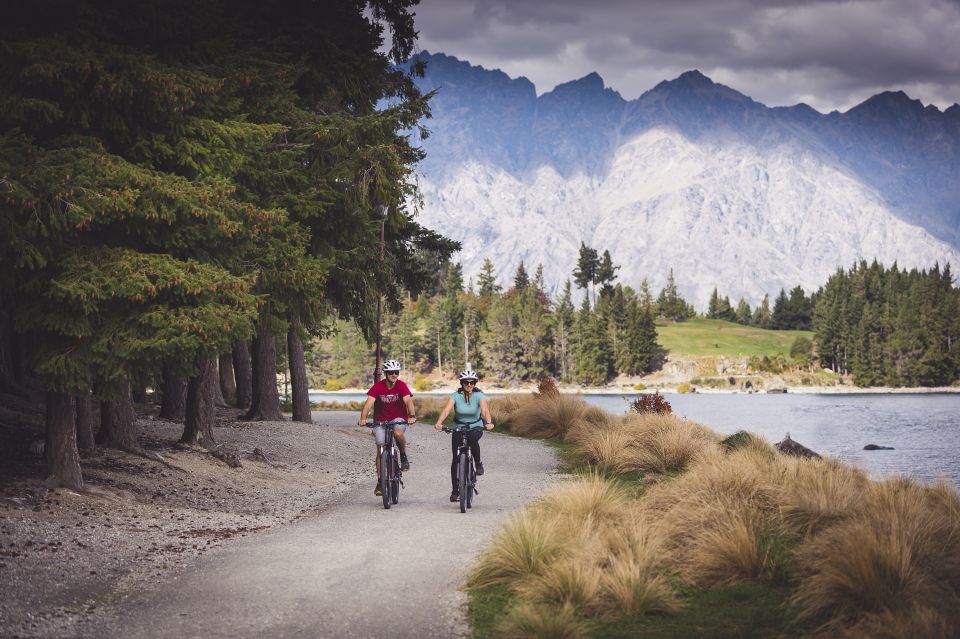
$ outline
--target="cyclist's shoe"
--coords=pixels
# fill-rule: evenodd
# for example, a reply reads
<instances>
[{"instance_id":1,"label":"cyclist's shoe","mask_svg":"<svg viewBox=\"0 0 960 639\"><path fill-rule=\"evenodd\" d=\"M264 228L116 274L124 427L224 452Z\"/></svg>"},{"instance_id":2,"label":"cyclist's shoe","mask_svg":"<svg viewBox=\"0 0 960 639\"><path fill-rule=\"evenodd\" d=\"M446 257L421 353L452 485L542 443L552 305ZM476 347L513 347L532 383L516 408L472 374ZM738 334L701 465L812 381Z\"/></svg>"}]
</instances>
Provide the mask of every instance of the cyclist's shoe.
<instances>
[{"instance_id":1,"label":"cyclist's shoe","mask_svg":"<svg viewBox=\"0 0 960 639\"><path fill-rule=\"evenodd\" d=\"M382 496L382 488L381 483L382 482L378 481L375 488L374 492L375 496Z\"/></svg>"},{"instance_id":2,"label":"cyclist's shoe","mask_svg":"<svg viewBox=\"0 0 960 639\"><path fill-rule=\"evenodd\" d=\"M476 476L480 476L484 474L484 469L483 464L478 462L476 465Z\"/></svg>"},{"instance_id":3,"label":"cyclist's shoe","mask_svg":"<svg viewBox=\"0 0 960 639\"><path fill-rule=\"evenodd\" d=\"M409 471L410 469L410 464L408 459L404 456L402 457L401 458L401 470L404 471Z\"/></svg>"},{"instance_id":4,"label":"cyclist's shoe","mask_svg":"<svg viewBox=\"0 0 960 639\"><path fill-rule=\"evenodd\" d=\"M451 494L450 498L450 502L458 502L459 500L459 492L454 490Z\"/></svg>"}]
</instances>

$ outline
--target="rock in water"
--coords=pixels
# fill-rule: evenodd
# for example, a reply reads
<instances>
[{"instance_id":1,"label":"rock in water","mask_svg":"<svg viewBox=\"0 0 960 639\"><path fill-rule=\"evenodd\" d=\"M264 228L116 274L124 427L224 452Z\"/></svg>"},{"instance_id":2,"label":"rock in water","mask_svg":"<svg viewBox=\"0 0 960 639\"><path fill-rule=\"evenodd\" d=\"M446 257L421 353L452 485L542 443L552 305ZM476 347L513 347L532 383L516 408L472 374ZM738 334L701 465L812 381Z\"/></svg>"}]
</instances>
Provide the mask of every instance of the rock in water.
<instances>
[{"instance_id":1,"label":"rock in water","mask_svg":"<svg viewBox=\"0 0 960 639\"><path fill-rule=\"evenodd\" d=\"M864 446L863 450L894 450L893 447L882 446L873 444L869 444Z\"/></svg>"},{"instance_id":2,"label":"rock in water","mask_svg":"<svg viewBox=\"0 0 960 639\"><path fill-rule=\"evenodd\" d=\"M817 453L791 439L789 432L782 441L774 444L775 448L782 453L793 456L805 458L810 458L821 459L822 457Z\"/></svg>"}]
</instances>

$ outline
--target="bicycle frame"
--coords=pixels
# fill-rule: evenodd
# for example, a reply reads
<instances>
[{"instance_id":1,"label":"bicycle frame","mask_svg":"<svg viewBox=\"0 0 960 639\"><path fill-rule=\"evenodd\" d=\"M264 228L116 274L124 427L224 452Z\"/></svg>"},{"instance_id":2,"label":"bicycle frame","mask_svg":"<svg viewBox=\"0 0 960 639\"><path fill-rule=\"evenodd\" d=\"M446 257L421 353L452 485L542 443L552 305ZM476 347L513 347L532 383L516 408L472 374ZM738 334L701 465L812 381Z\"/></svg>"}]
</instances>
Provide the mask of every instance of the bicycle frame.
<instances>
[{"instance_id":1,"label":"bicycle frame","mask_svg":"<svg viewBox=\"0 0 960 639\"><path fill-rule=\"evenodd\" d=\"M389 509L391 505L399 503L399 490L403 484L399 453L399 449L395 441L394 424L390 422L379 422L375 421L368 425L372 428L381 426L384 430L384 444L378 444L379 469L382 497L384 509Z\"/></svg>"},{"instance_id":2,"label":"bicycle frame","mask_svg":"<svg viewBox=\"0 0 960 639\"><path fill-rule=\"evenodd\" d=\"M480 493L476 490L477 478L475 465L469 443L466 437L466 432L479 429L468 429L462 429L463 433L457 452L458 466L457 472L458 478L459 502L461 513L472 507L473 496ZM443 427L443 431L452 434L459 431Z\"/></svg>"}]
</instances>

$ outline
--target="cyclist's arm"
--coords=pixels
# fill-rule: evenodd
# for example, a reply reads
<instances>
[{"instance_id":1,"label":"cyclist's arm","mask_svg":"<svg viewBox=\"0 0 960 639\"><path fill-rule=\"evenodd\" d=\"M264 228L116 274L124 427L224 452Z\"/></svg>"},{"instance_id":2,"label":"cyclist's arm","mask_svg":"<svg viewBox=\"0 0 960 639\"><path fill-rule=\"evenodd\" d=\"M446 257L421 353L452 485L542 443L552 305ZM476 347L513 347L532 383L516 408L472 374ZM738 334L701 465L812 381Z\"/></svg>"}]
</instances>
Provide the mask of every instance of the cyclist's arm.
<instances>
[{"instance_id":1,"label":"cyclist's arm","mask_svg":"<svg viewBox=\"0 0 960 639\"><path fill-rule=\"evenodd\" d=\"M413 400L411 395L407 395L403 397L403 399L406 408L407 416L407 422L411 424L416 421L415 408Z\"/></svg>"},{"instance_id":2,"label":"cyclist's arm","mask_svg":"<svg viewBox=\"0 0 960 639\"><path fill-rule=\"evenodd\" d=\"M488 430L492 430L494 427L490 413L489 408L488 401L484 398L480 398L480 407L481 415L483 419L484 423L484 427Z\"/></svg>"},{"instance_id":3,"label":"cyclist's arm","mask_svg":"<svg viewBox=\"0 0 960 639\"><path fill-rule=\"evenodd\" d=\"M373 406L375 402L375 397L371 396L367 396L367 398L364 404L361 409L360 418L358 424L362 426L366 425L366 419L368 414L370 410Z\"/></svg>"},{"instance_id":4,"label":"cyclist's arm","mask_svg":"<svg viewBox=\"0 0 960 639\"><path fill-rule=\"evenodd\" d=\"M436 422L435 427L438 430L442 429L443 421L448 417L449 413L453 410L454 406L454 402L452 398L450 398L442 410Z\"/></svg>"}]
</instances>

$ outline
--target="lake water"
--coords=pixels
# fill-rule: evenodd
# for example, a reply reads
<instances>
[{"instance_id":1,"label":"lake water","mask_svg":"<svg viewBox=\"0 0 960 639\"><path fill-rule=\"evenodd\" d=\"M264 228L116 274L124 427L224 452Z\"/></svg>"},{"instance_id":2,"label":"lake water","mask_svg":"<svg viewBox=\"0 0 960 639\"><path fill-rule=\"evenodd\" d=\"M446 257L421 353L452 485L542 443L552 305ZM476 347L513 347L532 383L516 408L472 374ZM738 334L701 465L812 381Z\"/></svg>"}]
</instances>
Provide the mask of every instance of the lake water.
<instances>
[{"instance_id":1,"label":"lake water","mask_svg":"<svg viewBox=\"0 0 960 639\"><path fill-rule=\"evenodd\" d=\"M672 404L674 414L700 422L725 435L744 430L761 435L773 444L789 433L794 440L816 451L862 467L875 479L904 474L928 483L943 477L960 488L960 394L950 393L916 394L672 394L664 396ZM583 399L613 413L625 413L636 395L580 395ZM312 401L339 401L362 400L365 395L311 394ZM865 444L892 446L895 450L863 451Z\"/></svg>"}]
</instances>

